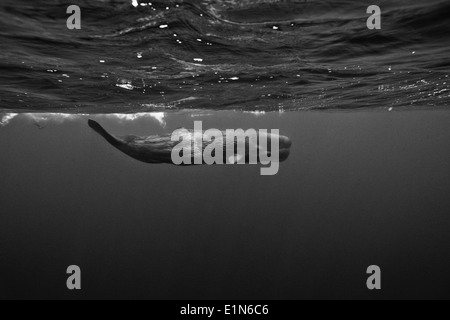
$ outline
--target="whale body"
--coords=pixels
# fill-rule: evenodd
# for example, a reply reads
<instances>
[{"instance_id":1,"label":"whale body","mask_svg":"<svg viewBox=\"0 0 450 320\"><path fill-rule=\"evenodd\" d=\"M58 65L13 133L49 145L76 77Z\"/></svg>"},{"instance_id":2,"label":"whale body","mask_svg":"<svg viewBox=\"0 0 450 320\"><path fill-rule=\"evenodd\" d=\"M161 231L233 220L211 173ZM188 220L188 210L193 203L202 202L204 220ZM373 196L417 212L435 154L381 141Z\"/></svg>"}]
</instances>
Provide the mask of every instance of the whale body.
<instances>
[{"instance_id":1,"label":"whale body","mask_svg":"<svg viewBox=\"0 0 450 320\"><path fill-rule=\"evenodd\" d=\"M146 137L141 137L133 135L121 136L115 136L109 133L97 122L93 120L89 120L88 125L114 147L131 157L142 162L154 164L159 164L163 163L170 164L174 164L172 155L172 151L180 144L180 140L172 141L173 134L148 136ZM275 135L271 133L259 133L259 138L256 144L248 139L245 140L245 154L239 153L238 143L236 138L231 139L227 136L226 131L221 131L223 138L223 142L218 149L223 151L224 156L228 155L227 150L227 146L233 149L234 158L228 163L237 162L245 158L245 163L250 163L251 159L249 152L251 149L258 150L257 160L259 164L261 154L267 156L271 156L271 140L276 138L279 142L279 162L285 161L289 157L290 149L292 144L289 138L281 135ZM198 140L198 148L192 148L192 155L189 156L194 160L190 163L195 164L195 156L204 151L206 147L210 146L215 143L204 131L203 136L198 137L194 130L181 129L183 140L192 139L188 141ZM263 146L259 144L262 135L266 135L264 141L268 141L268 146ZM200 163L205 165L205 162Z\"/></svg>"}]
</instances>

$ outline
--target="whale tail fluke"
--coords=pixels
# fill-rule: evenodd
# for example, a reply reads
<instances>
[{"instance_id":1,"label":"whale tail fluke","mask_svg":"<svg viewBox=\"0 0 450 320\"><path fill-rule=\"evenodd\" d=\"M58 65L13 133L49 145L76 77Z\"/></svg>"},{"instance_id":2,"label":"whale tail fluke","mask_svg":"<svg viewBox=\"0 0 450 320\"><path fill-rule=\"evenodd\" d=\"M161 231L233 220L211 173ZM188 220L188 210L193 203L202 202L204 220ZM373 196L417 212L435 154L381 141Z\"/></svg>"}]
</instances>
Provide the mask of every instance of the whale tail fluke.
<instances>
[{"instance_id":1,"label":"whale tail fluke","mask_svg":"<svg viewBox=\"0 0 450 320\"><path fill-rule=\"evenodd\" d=\"M110 143L114 146L118 146L120 144L119 140L110 134L97 122L91 119L88 120L88 125L95 131L103 137Z\"/></svg>"}]
</instances>

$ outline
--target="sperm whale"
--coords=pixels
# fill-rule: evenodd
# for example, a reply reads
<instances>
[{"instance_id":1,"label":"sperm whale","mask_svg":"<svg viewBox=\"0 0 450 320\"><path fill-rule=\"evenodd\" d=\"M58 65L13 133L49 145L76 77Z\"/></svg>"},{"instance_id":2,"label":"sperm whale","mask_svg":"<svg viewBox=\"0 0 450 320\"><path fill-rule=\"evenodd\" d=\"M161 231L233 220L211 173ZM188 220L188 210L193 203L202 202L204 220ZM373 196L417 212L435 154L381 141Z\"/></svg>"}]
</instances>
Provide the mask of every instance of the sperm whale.
<instances>
[{"instance_id":1,"label":"sperm whale","mask_svg":"<svg viewBox=\"0 0 450 320\"><path fill-rule=\"evenodd\" d=\"M240 148L238 139L234 136L230 137L226 131L219 131L225 142L220 145L214 145L218 141L205 132L199 139L195 131L182 128L177 130L179 132L178 137L174 140L174 133L165 135L141 137L133 135L121 136L115 136L109 133L97 122L93 120L89 120L88 125L114 147L129 156L142 162L154 164L158 164L163 163L180 165L180 163L174 163L173 151L180 146L180 138L185 141L192 141L194 146L196 141L199 146L196 150L195 146L187 157L193 160L181 164L182 165L207 164L212 164L205 161L199 163L195 161L198 154L204 152L206 148L216 147L216 150L222 151L224 156L230 155L229 150L231 144L233 159L227 159L229 163L235 163L240 162L251 163L252 155L250 154L251 150L258 150L256 161L260 163L262 157L272 156L272 149L276 150L272 145L271 141L278 141L278 157L276 157L279 162L285 161L289 156L292 143L288 137L277 135L270 133L260 132L258 140L245 139L245 148ZM261 142L265 142L264 146Z\"/></svg>"}]
</instances>

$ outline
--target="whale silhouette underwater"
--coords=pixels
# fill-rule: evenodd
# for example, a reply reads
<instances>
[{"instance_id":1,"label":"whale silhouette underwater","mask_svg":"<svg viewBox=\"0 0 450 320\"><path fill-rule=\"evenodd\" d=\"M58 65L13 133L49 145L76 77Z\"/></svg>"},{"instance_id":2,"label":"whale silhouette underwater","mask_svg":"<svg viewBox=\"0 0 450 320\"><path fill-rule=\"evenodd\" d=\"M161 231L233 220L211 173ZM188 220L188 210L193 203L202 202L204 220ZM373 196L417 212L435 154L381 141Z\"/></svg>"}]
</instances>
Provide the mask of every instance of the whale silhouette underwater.
<instances>
[{"instance_id":1,"label":"whale silhouette underwater","mask_svg":"<svg viewBox=\"0 0 450 320\"><path fill-rule=\"evenodd\" d=\"M223 154L224 163L232 164L237 162L249 164L255 157L251 157L249 153L252 149L257 151L257 163L261 164L261 160L269 158L273 161L282 162L288 159L290 153L291 141L288 137L259 131L258 140L257 142L248 138L245 139L245 150L242 154L243 148L239 148L237 138L227 136L226 131L219 131L223 134L223 139L219 145L214 145L218 141L204 132L200 137L196 135L194 130L189 130L182 128L180 140L187 141L192 141L192 151L189 156L192 161L188 164L184 163L175 165L191 165L208 164L203 159L201 163L195 163L195 156L203 153L206 148L218 147L214 150L221 150ZM141 137L133 135L121 136L115 136L109 133L97 122L93 120L89 120L87 124L113 146L122 152L131 157L142 162L154 164L174 164L172 152L174 148L180 145L179 140L172 141L172 134L156 136ZM272 154L272 150L273 139L279 140L278 157ZM196 138L198 140L197 149L193 143ZM232 158L226 156L232 154Z\"/></svg>"}]
</instances>

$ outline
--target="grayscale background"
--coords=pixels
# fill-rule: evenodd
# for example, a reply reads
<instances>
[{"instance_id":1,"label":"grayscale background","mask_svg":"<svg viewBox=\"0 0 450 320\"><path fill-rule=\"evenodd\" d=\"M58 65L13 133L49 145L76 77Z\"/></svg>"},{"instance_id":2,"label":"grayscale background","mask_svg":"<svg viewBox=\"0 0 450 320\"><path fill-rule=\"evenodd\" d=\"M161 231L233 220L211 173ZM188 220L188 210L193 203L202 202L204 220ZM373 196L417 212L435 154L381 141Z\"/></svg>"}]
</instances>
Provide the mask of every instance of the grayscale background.
<instances>
[{"instance_id":1,"label":"grayscale background","mask_svg":"<svg viewBox=\"0 0 450 320\"><path fill-rule=\"evenodd\" d=\"M37 0L1 0L0 13L0 299L449 299L450 267L450 114L449 1L295 1L257 0L152 1L152 5L134 7L131 0ZM92 117L113 134L164 135L180 127L193 128L193 121L203 121L203 128L277 129L293 141L291 154L275 177L261 177L258 166L204 166L187 168L139 163L111 147L86 125ZM82 291L73 292L66 289L66 268L74 264L82 269ZM367 269L371 264L382 267L382 291L373 292L366 289ZM382 8L382 30L368 30L366 9L375 3ZM79 5L82 12L82 30L67 30L68 5Z\"/></svg>"}]
</instances>

